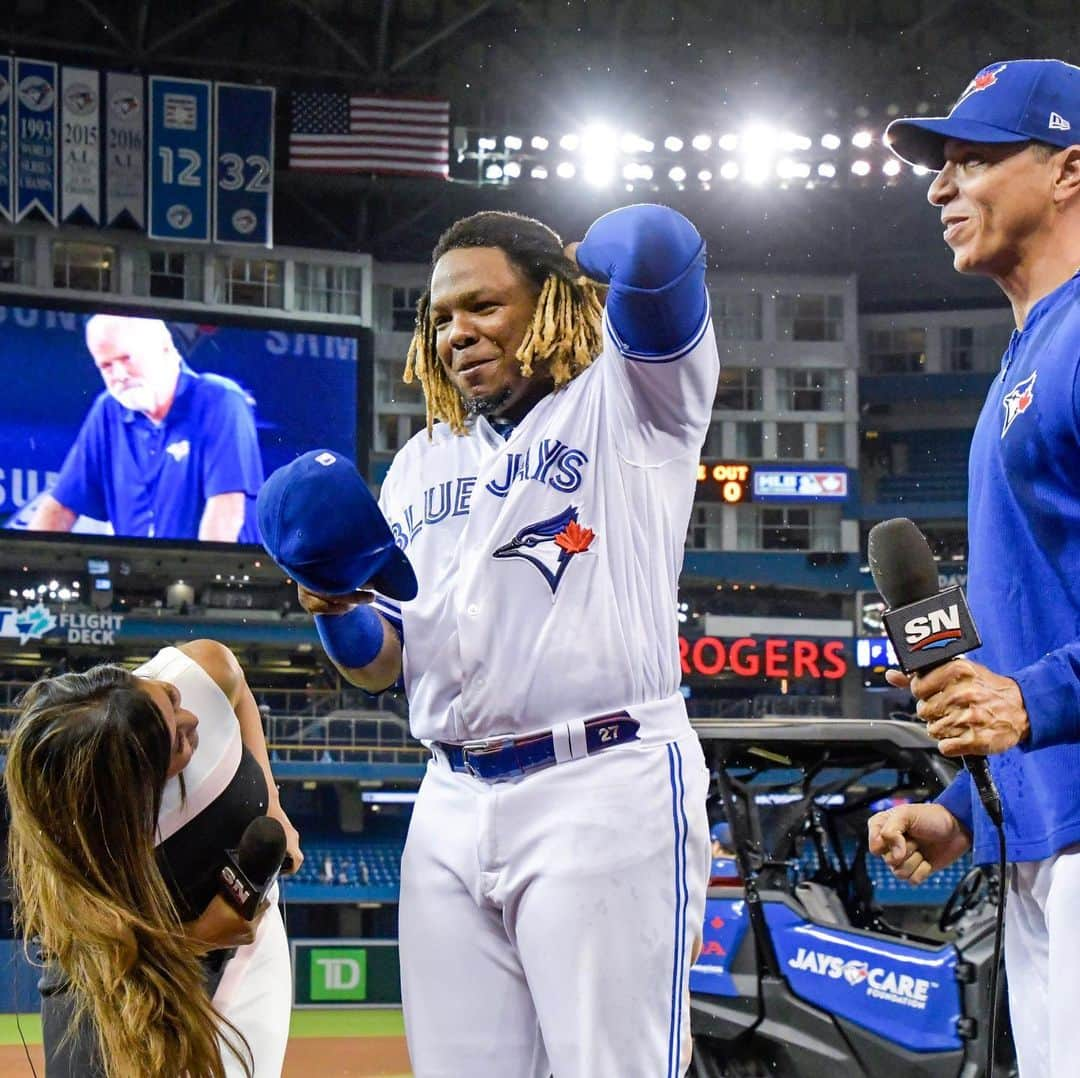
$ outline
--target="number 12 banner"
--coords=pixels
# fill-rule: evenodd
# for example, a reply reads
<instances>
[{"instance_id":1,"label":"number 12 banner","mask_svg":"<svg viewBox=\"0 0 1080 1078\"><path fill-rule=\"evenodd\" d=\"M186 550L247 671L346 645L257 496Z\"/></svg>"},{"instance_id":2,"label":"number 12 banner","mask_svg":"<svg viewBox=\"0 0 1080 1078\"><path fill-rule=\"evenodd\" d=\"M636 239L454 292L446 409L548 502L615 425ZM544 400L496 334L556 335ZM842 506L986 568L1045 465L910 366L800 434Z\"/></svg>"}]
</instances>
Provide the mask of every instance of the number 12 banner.
<instances>
[{"instance_id":1,"label":"number 12 banner","mask_svg":"<svg viewBox=\"0 0 1080 1078\"><path fill-rule=\"evenodd\" d=\"M275 92L273 88L220 83L215 84L216 113L214 205L214 241L221 243L240 243L272 246L272 226Z\"/></svg>"},{"instance_id":2,"label":"number 12 banner","mask_svg":"<svg viewBox=\"0 0 1080 1078\"><path fill-rule=\"evenodd\" d=\"M212 108L211 85L210 81L150 76L149 171L149 235L154 238L206 242L210 239L211 192L209 174L212 134Z\"/></svg>"}]
</instances>

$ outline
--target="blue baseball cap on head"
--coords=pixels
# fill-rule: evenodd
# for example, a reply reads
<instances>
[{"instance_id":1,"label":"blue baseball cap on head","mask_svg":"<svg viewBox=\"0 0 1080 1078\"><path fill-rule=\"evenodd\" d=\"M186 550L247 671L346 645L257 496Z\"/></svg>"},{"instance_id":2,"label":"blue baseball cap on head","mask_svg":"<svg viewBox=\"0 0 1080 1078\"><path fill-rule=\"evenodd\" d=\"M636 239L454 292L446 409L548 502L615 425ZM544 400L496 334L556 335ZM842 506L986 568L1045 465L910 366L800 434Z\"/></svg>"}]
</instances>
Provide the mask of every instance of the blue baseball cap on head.
<instances>
[{"instance_id":1,"label":"blue baseball cap on head","mask_svg":"<svg viewBox=\"0 0 1080 1078\"><path fill-rule=\"evenodd\" d=\"M886 129L885 142L900 159L938 171L945 167L944 144L949 139L975 143L1012 143L1038 141L1060 147L1080 143L1080 68L1056 59L1020 59L988 64L971 80L947 117L905 118L894 120Z\"/></svg>"},{"instance_id":2,"label":"blue baseball cap on head","mask_svg":"<svg viewBox=\"0 0 1080 1078\"><path fill-rule=\"evenodd\" d=\"M391 530L366 483L348 458L329 450L312 450L273 472L257 494L257 517L264 547L278 566L306 589L328 596L346 595L360 588L371 588L388 597L404 601L414 599L419 588L412 566L394 541Z\"/></svg>"},{"instance_id":3,"label":"blue baseball cap on head","mask_svg":"<svg viewBox=\"0 0 1080 1078\"><path fill-rule=\"evenodd\" d=\"M730 825L725 821L718 821L712 825L710 832L712 840L721 843L722 845L730 847L731 843L731 836Z\"/></svg>"}]
</instances>

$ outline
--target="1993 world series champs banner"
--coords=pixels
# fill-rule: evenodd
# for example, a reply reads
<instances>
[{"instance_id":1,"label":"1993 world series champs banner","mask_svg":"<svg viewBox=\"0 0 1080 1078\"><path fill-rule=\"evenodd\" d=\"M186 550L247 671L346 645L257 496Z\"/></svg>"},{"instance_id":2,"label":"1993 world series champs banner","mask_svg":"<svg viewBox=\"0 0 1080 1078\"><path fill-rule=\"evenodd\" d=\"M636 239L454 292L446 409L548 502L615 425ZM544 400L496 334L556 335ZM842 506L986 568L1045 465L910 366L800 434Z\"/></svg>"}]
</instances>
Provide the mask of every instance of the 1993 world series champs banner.
<instances>
[{"instance_id":1,"label":"1993 world series champs banner","mask_svg":"<svg viewBox=\"0 0 1080 1078\"><path fill-rule=\"evenodd\" d=\"M66 222L108 227L122 226L144 229L156 239L272 246L274 88L102 71L31 59L0 57L0 218L14 223L34 215L54 225Z\"/></svg>"}]
</instances>

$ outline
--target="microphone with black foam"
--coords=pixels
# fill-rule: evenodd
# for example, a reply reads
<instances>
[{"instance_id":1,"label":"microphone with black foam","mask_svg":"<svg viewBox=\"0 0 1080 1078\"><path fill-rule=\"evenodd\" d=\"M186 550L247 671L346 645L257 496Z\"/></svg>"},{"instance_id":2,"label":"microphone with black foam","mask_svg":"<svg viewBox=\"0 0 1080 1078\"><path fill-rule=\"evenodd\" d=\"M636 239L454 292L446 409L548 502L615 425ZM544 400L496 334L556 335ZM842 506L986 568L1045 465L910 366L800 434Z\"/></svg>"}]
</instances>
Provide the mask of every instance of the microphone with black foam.
<instances>
[{"instance_id":1,"label":"microphone with black foam","mask_svg":"<svg viewBox=\"0 0 1080 1078\"><path fill-rule=\"evenodd\" d=\"M884 624L902 670L907 674L923 673L982 645L976 629L962 588L955 586L939 590L937 566L925 536L911 520L900 517L881 522L870 530L868 542L868 561L876 587L888 606ZM961 758L971 776L983 805L994 824L1000 828L1003 821L1001 800L985 756L966 755Z\"/></svg>"},{"instance_id":2,"label":"microphone with black foam","mask_svg":"<svg viewBox=\"0 0 1080 1078\"><path fill-rule=\"evenodd\" d=\"M226 851L219 877L219 893L247 920L253 920L265 896L276 880L286 858L287 842L285 832L279 820L266 816L253 819L242 834L238 849Z\"/></svg>"}]
</instances>

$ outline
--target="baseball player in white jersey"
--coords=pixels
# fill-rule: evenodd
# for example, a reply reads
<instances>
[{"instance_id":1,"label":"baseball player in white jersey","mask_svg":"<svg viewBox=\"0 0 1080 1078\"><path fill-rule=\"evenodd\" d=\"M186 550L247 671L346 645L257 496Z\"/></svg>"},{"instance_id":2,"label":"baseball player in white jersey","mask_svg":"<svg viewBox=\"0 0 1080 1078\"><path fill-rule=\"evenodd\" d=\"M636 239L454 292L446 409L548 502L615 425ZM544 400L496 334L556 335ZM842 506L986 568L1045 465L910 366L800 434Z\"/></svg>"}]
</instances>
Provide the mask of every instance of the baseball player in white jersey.
<instances>
[{"instance_id":1,"label":"baseball player in white jersey","mask_svg":"<svg viewBox=\"0 0 1080 1078\"><path fill-rule=\"evenodd\" d=\"M701 447L711 416L719 365L704 282L704 244L689 221L663 206L629 206L600 218L574 252L538 221L491 212L456 222L435 247L430 293L421 301L407 372L425 388L430 424L398 453L383 484L380 506L397 544L389 548L376 513L358 511L350 466L327 452L302 458L273 476L259 517L270 553L298 579L329 656L351 681L375 692L404 678L412 730L433 752L415 807L402 864L400 941L406 1033L417 1078L655 1078L685 1074L690 1054L688 971L698 948L710 858L705 802L709 776L680 691L675 594ZM335 515L364 521L320 546L319 533ZM329 572L336 549L354 567L352 577ZM334 513L342 489L349 490L349 513ZM379 593L347 592L366 581ZM415 570L419 588L409 579L403 551Z\"/></svg>"}]
</instances>

